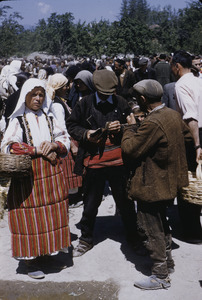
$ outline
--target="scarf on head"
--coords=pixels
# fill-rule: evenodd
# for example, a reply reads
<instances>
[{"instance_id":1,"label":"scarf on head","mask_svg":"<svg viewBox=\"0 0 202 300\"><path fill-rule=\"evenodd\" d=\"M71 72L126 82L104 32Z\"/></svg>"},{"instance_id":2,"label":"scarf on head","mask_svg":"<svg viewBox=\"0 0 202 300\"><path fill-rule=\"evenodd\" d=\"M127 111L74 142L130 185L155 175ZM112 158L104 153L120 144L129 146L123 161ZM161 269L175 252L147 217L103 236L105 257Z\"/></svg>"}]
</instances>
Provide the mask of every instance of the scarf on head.
<instances>
[{"instance_id":1,"label":"scarf on head","mask_svg":"<svg viewBox=\"0 0 202 300\"><path fill-rule=\"evenodd\" d=\"M46 90L49 96L52 100L55 98L55 94L56 90L60 89L68 83L68 79L62 74L61 73L57 73L53 75L50 75L48 78L47 87L46 85Z\"/></svg>"},{"instance_id":2,"label":"scarf on head","mask_svg":"<svg viewBox=\"0 0 202 300\"><path fill-rule=\"evenodd\" d=\"M9 118L12 119L13 119L19 116L23 116L26 107L25 104L26 97L28 93L32 91L35 87L42 87L45 91L45 85L43 81L36 78L30 78L23 84L18 102L16 107L14 111ZM45 92L45 98L41 108L46 114L48 114L51 104L51 100Z\"/></svg>"},{"instance_id":3,"label":"scarf on head","mask_svg":"<svg viewBox=\"0 0 202 300\"><path fill-rule=\"evenodd\" d=\"M87 86L89 90L93 92L95 91L95 87L93 83L93 76L91 72L87 70L83 70L79 72L78 72L74 80L75 80L79 79L83 81L83 83Z\"/></svg>"}]
</instances>

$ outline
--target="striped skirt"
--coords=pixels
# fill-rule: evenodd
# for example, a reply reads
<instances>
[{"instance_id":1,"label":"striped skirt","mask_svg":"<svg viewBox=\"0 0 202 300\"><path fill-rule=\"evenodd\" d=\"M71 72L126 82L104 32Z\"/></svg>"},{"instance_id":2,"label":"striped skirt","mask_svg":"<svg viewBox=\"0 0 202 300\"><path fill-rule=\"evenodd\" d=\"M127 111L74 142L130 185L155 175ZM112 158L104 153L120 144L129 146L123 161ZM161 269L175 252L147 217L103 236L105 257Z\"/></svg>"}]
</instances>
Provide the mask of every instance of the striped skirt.
<instances>
[{"instance_id":1,"label":"striped skirt","mask_svg":"<svg viewBox=\"0 0 202 300\"><path fill-rule=\"evenodd\" d=\"M82 176L79 176L74 173L74 168L75 164L74 160L72 156L72 153L69 151L68 155L64 158L63 163L64 161L64 170L67 184L69 189L72 189L83 186L82 185Z\"/></svg>"},{"instance_id":2,"label":"striped skirt","mask_svg":"<svg viewBox=\"0 0 202 300\"><path fill-rule=\"evenodd\" d=\"M68 188L65 182L65 178L63 170L63 159L58 159L57 165L53 166L47 161L42 158L37 158L32 160L32 175L22 179L12 178L11 185L8 193L9 227L11 232L12 246L12 256L17 257L34 257L49 254L69 246L71 242L70 237L68 207Z\"/></svg>"}]
</instances>

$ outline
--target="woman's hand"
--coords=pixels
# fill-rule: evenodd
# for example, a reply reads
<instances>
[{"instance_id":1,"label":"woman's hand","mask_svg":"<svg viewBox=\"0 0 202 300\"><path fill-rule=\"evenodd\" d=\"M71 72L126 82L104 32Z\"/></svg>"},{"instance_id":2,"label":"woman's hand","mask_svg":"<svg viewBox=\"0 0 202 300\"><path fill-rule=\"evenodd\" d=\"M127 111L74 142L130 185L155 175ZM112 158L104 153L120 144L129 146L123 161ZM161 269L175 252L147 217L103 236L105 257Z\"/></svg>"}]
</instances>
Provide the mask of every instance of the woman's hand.
<instances>
[{"instance_id":1,"label":"woman's hand","mask_svg":"<svg viewBox=\"0 0 202 300\"><path fill-rule=\"evenodd\" d=\"M42 155L42 151L40 146L36 147L36 154L37 156L41 156Z\"/></svg>"},{"instance_id":2,"label":"woman's hand","mask_svg":"<svg viewBox=\"0 0 202 300\"><path fill-rule=\"evenodd\" d=\"M42 152L42 155L46 157L47 157L47 155L54 151L56 151L58 147L57 143L52 142L54 143L52 143L48 141L45 141L41 143L40 148Z\"/></svg>"},{"instance_id":3,"label":"woman's hand","mask_svg":"<svg viewBox=\"0 0 202 300\"><path fill-rule=\"evenodd\" d=\"M46 157L50 162L53 166L54 165L57 163L57 153L55 152L51 152L51 153L46 156Z\"/></svg>"}]
</instances>

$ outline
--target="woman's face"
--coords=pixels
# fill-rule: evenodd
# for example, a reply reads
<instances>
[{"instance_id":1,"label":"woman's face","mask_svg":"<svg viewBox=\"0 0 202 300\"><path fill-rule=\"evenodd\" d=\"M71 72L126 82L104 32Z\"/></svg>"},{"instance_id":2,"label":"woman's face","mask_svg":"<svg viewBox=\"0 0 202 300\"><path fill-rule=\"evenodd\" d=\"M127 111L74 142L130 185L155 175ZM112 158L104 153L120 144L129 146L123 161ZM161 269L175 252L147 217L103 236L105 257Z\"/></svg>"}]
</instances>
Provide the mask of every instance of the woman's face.
<instances>
[{"instance_id":1,"label":"woman's face","mask_svg":"<svg viewBox=\"0 0 202 300\"><path fill-rule=\"evenodd\" d=\"M68 87L66 83L63 87L57 90L56 91L56 95L60 97L65 97L67 93Z\"/></svg>"},{"instance_id":2,"label":"woman's face","mask_svg":"<svg viewBox=\"0 0 202 300\"><path fill-rule=\"evenodd\" d=\"M88 88L82 80L78 79L77 80L76 78L75 83L80 93L81 92L88 90Z\"/></svg>"},{"instance_id":3,"label":"woman's face","mask_svg":"<svg viewBox=\"0 0 202 300\"><path fill-rule=\"evenodd\" d=\"M26 96L26 98L25 103L28 108L34 111L36 111L40 109L44 101L45 97L45 92L43 88L41 87L35 87L34 89L29 92Z\"/></svg>"}]
</instances>

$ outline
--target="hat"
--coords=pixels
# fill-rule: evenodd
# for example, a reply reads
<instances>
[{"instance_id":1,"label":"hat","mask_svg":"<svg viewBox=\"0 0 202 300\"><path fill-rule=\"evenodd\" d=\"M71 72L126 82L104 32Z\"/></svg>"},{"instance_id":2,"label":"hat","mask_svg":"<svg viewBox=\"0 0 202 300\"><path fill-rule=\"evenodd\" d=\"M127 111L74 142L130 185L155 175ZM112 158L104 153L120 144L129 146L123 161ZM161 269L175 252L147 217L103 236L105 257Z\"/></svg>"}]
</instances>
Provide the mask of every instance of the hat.
<instances>
[{"instance_id":1,"label":"hat","mask_svg":"<svg viewBox=\"0 0 202 300\"><path fill-rule=\"evenodd\" d=\"M148 59L146 58L140 58L138 63L139 65L139 67L147 65L148 61Z\"/></svg>"},{"instance_id":2,"label":"hat","mask_svg":"<svg viewBox=\"0 0 202 300\"><path fill-rule=\"evenodd\" d=\"M165 60L166 58L166 54L160 54L159 58Z\"/></svg>"},{"instance_id":3,"label":"hat","mask_svg":"<svg viewBox=\"0 0 202 300\"><path fill-rule=\"evenodd\" d=\"M146 79L140 81L134 85L133 84L133 89L140 94L146 97L154 99L159 99L162 97L163 93L163 89L161 85L158 81L150 79Z\"/></svg>"},{"instance_id":4,"label":"hat","mask_svg":"<svg viewBox=\"0 0 202 300\"><path fill-rule=\"evenodd\" d=\"M123 59L117 58L119 59L117 59L114 61L123 66L125 65L125 60Z\"/></svg>"},{"instance_id":5,"label":"hat","mask_svg":"<svg viewBox=\"0 0 202 300\"><path fill-rule=\"evenodd\" d=\"M118 80L116 74L113 72L106 69L102 69L104 70L96 70L93 74L93 80L96 90L101 93L107 95L112 95L115 91L118 84Z\"/></svg>"}]
</instances>

